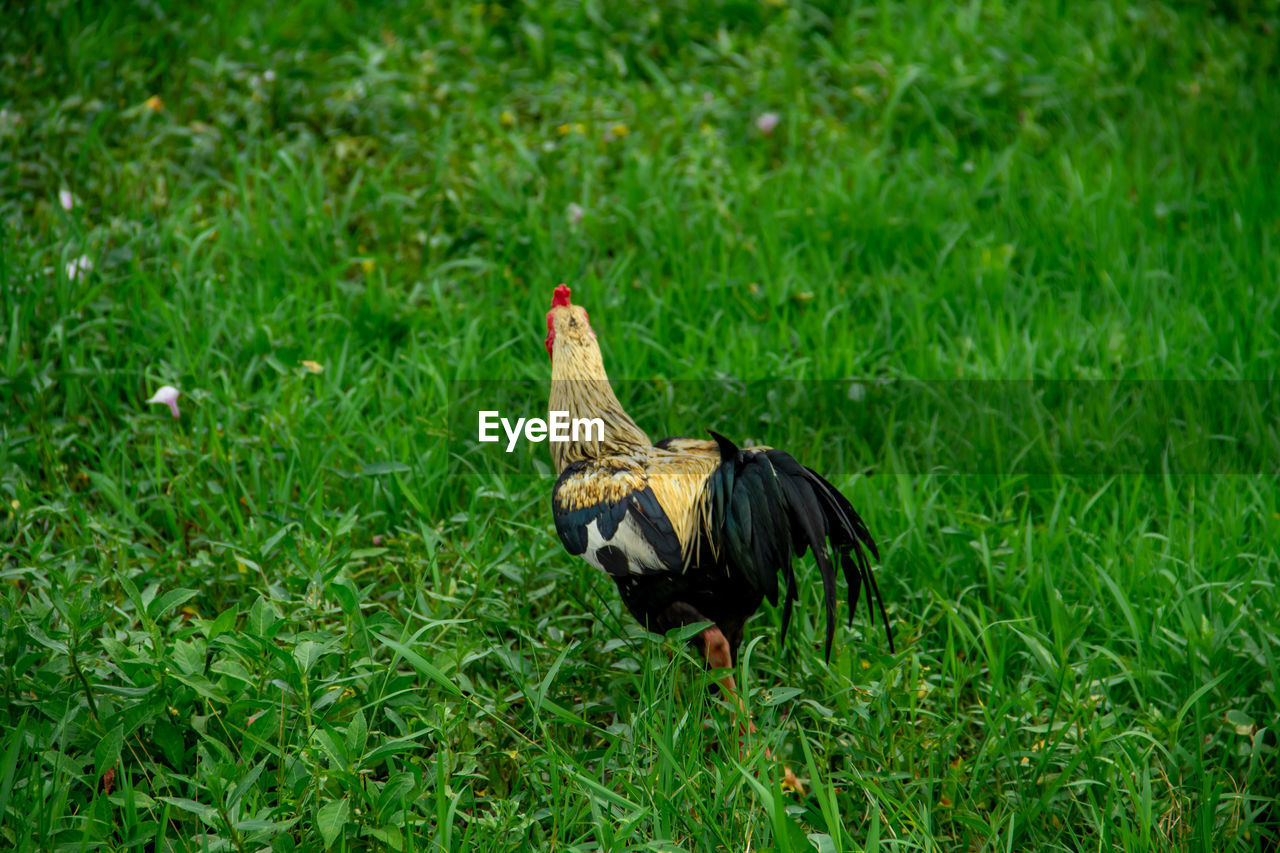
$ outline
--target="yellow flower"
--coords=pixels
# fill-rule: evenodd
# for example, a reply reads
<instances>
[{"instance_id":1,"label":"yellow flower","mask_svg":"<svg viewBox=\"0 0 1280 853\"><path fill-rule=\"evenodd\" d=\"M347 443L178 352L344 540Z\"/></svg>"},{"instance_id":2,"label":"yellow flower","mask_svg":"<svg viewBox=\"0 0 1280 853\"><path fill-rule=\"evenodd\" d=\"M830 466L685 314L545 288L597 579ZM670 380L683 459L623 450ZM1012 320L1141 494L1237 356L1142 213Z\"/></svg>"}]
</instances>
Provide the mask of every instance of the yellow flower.
<instances>
[{"instance_id":1,"label":"yellow flower","mask_svg":"<svg viewBox=\"0 0 1280 853\"><path fill-rule=\"evenodd\" d=\"M615 123L612 128L613 135L617 138L625 138L629 133L629 127L624 123Z\"/></svg>"},{"instance_id":2,"label":"yellow flower","mask_svg":"<svg viewBox=\"0 0 1280 853\"><path fill-rule=\"evenodd\" d=\"M362 269L366 275L371 274L376 266L376 261L367 259L360 262Z\"/></svg>"},{"instance_id":3,"label":"yellow flower","mask_svg":"<svg viewBox=\"0 0 1280 853\"><path fill-rule=\"evenodd\" d=\"M500 117L500 122L503 127L510 128L515 125L515 115L509 110L503 110Z\"/></svg>"},{"instance_id":4,"label":"yellow flower","mask_svg":"<svg viewBox=\"0 0 1280 853\"><path fill-rule=\"evenodd\" d=\"M558 134L562 136L568 135L572 129L569 124L562 124L556 128Z\"/></svg>"},{"instance_id":5,"label":"yellow flower","mask_svg":"<svg viewBox=\"0 0 1280 853\"><path fill-rule=\"evenodd\" d=\"M164 105L162 99L157 95L152 95L145 100L144 106L148 109L154 112L162 110Z\"/></svg>"},{"instance_id":6,"label":"yellow flower","mask_svg":"<svg viewBox=\"0 0 1280 853\"><path fill-rule=\"evenodd\" d=\"M301 365L308 371L315 374L322 373L324 369L323 365L311 360L302 360Z\"/></svg>"}]
</instances>

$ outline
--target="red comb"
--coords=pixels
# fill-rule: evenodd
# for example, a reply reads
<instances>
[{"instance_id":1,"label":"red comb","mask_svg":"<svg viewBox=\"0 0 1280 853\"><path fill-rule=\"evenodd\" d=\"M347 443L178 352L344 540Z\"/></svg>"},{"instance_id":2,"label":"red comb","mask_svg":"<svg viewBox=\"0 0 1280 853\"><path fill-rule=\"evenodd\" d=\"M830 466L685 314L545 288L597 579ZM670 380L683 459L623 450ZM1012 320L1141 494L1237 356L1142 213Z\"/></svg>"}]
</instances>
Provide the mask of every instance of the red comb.
<instances>
[{"instance_id":1,"label":"red comb","mask_svg":"<svg viewBox=\"0 0 1280 853\"><path fill-rule=\"evenodd\" d=\"M571 294L570 288L563 283L555 288L552 304L552 308L566 306L571 304L570 298Z\"/></svg>"}]
</instances>

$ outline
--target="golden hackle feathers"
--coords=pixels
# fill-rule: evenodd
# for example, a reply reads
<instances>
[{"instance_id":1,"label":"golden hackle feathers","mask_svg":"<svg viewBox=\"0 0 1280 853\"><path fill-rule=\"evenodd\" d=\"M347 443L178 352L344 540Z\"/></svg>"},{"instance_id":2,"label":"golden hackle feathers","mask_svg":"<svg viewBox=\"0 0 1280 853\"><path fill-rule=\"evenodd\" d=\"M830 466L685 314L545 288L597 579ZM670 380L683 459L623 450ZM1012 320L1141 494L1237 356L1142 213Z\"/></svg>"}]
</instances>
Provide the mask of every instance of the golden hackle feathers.
<instances>
[{"instance_id":1,"label":"golden hackle feathers","mask_svg":"<svg viewBox=\"0 0 1280 853\"><path fill-rule=\"evenodd\" d=\"M575 461L629 453L652 445L649 437L627 414L611 388L597 340L581 306L563 305L552 308L550 315L555 335L552 359L551 411L568 411L570 419L600 418L604 424L603 440L597 440L591 431L586 431L581 441L550 443L557 475Z\"/></svg>"},{"instance_id":2,"label":"golden hackle feathers","mask_svg":"<svg viewBox=\"0 0 1280 853\"><path fill-rule=\"evenodd\" d=\"M707 479L720 463L719 455L708 453L675 452L655 448L652 466L649 475L649 485L672 525L681 546L683 565L688 567L695 558L699 544L705 537L699 534L706 530L706 523L709 517L704 498L704 487Z\"/></svg>"},{"instance_id":3,"label":"golden hackle feathers","mask_svg":"<svg viewBox=\"0 0 1280 853\"><path fill-rule=\"evenodd\" d=\"M587 464L563 484L557 494L557 500L564 509L571 511L604 503L615 503L626 498L632 493L645 487L648 478L645 465L647 453L640 451L633 455L609 457L608 464Z\"/></svg>"}]
</instances>

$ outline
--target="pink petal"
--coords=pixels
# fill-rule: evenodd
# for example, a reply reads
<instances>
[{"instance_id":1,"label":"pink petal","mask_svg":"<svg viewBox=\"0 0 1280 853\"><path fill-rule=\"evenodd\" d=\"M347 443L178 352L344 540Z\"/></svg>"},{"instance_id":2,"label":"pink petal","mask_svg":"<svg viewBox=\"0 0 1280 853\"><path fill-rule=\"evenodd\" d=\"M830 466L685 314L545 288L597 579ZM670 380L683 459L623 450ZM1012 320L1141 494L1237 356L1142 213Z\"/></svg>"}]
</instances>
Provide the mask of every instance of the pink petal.
<instances>
[{"instance_id":1,"label":"pink petal","mask_svg":"<svg viewBox=\"0 0 1280 853\"><path fill-rule=\"evenodd\" d=\"M92 261L85 255L81 255L80 257L70 262L66 266L66 275L69 280L75 280L83 273L87 273L93 269Z\"/></svg>"},{"instance_id":2,"label":"pink petal","mask_svg":"<svg viewBox=\"0 0 1280 853\"><path fill-rule=\"evenodd\" d=\"M180 395L180 391L172 386L166 385L158 389L153 396L145 402L152 404L158 403L167 405L175 419L180 417L180 412L177 404L177 400Z\"/></svg>"}]
</instances>

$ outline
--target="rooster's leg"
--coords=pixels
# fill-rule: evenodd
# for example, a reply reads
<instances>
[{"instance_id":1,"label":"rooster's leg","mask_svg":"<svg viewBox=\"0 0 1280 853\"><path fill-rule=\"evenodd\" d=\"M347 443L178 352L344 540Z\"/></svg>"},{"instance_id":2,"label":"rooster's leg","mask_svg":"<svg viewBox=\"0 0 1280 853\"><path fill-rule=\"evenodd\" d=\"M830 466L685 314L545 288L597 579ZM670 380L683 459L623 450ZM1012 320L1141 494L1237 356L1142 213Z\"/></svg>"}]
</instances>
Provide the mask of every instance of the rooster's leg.
<instances>
[{"instance_id":1,"label":"rooster's leg","mask_svg":"<svg viewBox=\"0 0 1280 853\"><path fill-rule=\"evenodd\" d=\"M731 669L733 665L730 644L721 630L714 626L703 631L700 636L702 649L709 669ZM757 730L745 705L737 691L735 681L731 673L726 673L718 682L721 688L736 708L746 722L746 732L753 735ZM804 796L804 787L788 766L782 765L784 775L782 785L784 789L793 790ZM775 760L767 746L764 755L771 761Z\"/></svg>"},{"instance_id":2,"label":"rooster's leg","mask_svg":"<svg viewBox=\"0 0 1280 853\"><path fill-rule=\"evenodd\" d=\"M700 636L702 649L709 669L731 670L733 665L729 642L721 630L714 626L703 631ZM721 688L747 719L750 732L755 733L755 728L745 707L737 692L735 679L731 673L725 673L718 683Z\"/></svg>"}]
</instances>

